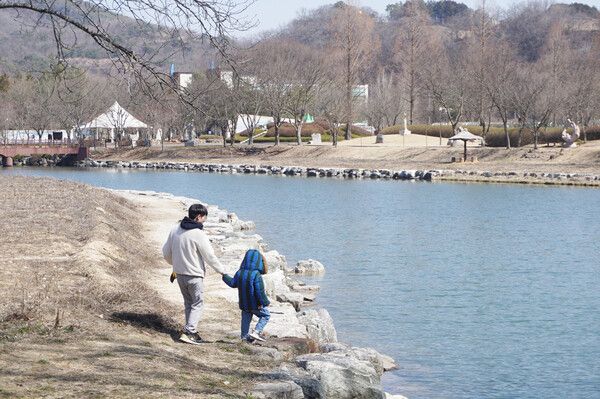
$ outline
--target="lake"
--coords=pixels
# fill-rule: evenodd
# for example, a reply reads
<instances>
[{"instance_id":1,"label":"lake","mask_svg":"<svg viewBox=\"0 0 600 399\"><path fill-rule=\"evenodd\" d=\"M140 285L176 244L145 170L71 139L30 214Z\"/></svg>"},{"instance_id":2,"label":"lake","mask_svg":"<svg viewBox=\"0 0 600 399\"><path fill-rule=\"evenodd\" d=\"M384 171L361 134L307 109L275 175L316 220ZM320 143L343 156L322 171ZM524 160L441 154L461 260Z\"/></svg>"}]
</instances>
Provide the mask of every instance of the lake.
<instances>
[{"instance_id":1,"label":"lake","mask_svg":"<svg viewBox=\"0 0 600 399\"><path fill-rule=\"evenodd\" d=\"M395 358L400 368L383 376L384 387L390 392L416 398L600 398L600 244L600 190L584 188L328 179L119 169L15 168L0 173L52 176L110 188L160 191L195 198L234 212L242 219L256 221L257 233L292 262L309 258L320 260L326 267L324 278L312 279L322 286L317 302L330 311L341 341L360 346L370 346Z\"/></svg>"}]
</instances>

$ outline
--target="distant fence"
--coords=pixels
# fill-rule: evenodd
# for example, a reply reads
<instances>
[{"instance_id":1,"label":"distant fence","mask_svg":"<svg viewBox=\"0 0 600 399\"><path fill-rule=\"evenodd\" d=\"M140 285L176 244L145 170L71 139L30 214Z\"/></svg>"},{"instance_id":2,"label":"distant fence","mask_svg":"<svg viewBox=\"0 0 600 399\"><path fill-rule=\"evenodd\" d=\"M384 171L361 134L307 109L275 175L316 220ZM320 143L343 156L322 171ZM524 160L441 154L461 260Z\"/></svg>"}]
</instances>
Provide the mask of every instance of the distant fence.
<instances>
[{"instance_id":1,"label":"distant fence","mask_svg":"<svg viewBox=\"0 0 600 399\"><path fill-rule=\"evenodd\" d=\"M18 139L15 138L11 139L0 139L0 146L78 146L82 143L77 139L69 139L67 138L59 140L51 140L45 139L39 140L20 138Z\"/></svg>"}]
</instances>

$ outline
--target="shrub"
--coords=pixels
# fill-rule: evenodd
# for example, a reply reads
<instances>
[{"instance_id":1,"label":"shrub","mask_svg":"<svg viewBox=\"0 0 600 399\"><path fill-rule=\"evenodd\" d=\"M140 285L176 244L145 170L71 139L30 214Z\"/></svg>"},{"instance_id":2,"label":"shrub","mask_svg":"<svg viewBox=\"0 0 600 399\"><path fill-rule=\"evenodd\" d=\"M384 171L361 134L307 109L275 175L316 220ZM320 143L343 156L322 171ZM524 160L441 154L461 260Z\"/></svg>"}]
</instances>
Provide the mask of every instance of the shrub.
<instances>
[{"instance_id":1,"label":"shrub","mask_svg":"<svg viewBox=\"0 0 600 399\"><path fill-rule=\"evenodd\" d=\"M254 135L259 134L265 131L264 130L264 129L256 127L255 129L254 127ZM242 131L238 133L236 133L242 136L248 136L249 131L248 130L250 129L247 129Z\"/></svg>"},{"instance_id":2,"label":"shrub","mask_svg":"<svg viewBox=\"0 0 600 399\"><path fill-rule=\"evenodd\" d=\"M600 126L591 126L586 129L586 132L587 140L600 140ZM581 138L582 140L584 137L583 129L582 127Z\"/></svg>"},{"instance_id":3,"label":"shrub","mask_svg":"<svg viewBox=\"0 0 600 399\"><path fill-rule=\"evenodd\" d=\"M441 138L448 138L454 135L450 125L411 125L407 127L415 134L428 135L432 137L439 137L441 132ZM487 147L506 147L506 141L505 134L502 127L495 126L490 128L485 138ZM555 127L553 128L542 129L539 131L538 144L562 143L562 128ZM533 130L527 128L523 130L521 146L533 144L534 140ZM600 140L600 126L592 126L587 129L587 140ZM519 129L514 126L508 129L512 147L515 147L518 141ZM404 127L400 125L393 125L380 130L382 134L398 134ZM476 135L482 135L482 130L481 126L466 126L467 130ZM582 130L581 135L582 140L584 136ZM567 129L568 132L572 132L572 129Z\"/></svg>"},{"instance_id":4,"label":"shrub","mask_svg":"<svg viewBox=\"0 0 600 399\"><path fill-rule=\"evenodd\" d=\"M351 125L351 135L360 137L363 136L372 136L372 133L362 128L355 125ZM346 129L346 125L344 124L340 124L342 125L338 126L338 130L342 135L344 134Z\"/></svg>"},{"instance_id":5,"label":"shrub","mask_svg":"<svg viewBox=\"0 0 600 399\"><path fill-rule=\"evenodd\" d=\"M308 123L303 125L301 135L304 137L310 137L313 133L317 133L324 134L326 130L320 125L316 123ZM280 126L279 131L280 137L296 137L296 130L294 125L290 123L284 123ZM275 137L275 129L272 125L268 130L267 137Z\"/></svg>"}]
</instances>

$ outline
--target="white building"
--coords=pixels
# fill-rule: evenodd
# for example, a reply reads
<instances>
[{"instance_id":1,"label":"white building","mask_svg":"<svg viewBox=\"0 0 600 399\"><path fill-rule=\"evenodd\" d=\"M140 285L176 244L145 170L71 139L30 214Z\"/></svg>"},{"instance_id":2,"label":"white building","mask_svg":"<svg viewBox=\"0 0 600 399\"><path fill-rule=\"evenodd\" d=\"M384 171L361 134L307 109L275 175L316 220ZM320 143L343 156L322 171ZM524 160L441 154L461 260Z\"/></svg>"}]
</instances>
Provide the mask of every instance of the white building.
<instances>
[{"instance_id":1,"label":"white building","mask_svg":"<svg viewBox=\"0 0 600 399\"><path fill-rule=\"evenodd\" d=\"M176 72L174 73L173 74L173 79L180 89L184 89L190 86L193 80L193 74L190 72Z\"/></svg>"}]
</instances>

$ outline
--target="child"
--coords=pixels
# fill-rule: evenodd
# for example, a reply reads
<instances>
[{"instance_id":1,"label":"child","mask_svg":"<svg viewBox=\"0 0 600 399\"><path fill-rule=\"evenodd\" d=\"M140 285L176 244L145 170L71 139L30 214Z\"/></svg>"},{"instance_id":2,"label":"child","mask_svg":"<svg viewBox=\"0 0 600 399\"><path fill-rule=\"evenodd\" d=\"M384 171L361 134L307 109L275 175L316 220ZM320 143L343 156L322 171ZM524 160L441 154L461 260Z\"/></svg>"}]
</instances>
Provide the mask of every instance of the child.
<instances>
[{"instance_id":1,"label":"child","mask_svg":"<svg viewBox=\"0 0 600 399\"><path fill-rule=\"evenodd\" d=\"M262 332L270 317L270 313L267 308L270 302L265 293L263 280L261 275L267 273L267 265L263 255L257 250L251 249L247 251L239 269L233 277L226 274L223 275L223 281L232 288L238 288L239 304L242 313L241 324L241 338L250 341L254 340L265 341ZM253 315L256 315L259 319L253 331L249 333L249 328Z\"/></svg>"}]
</instances>

